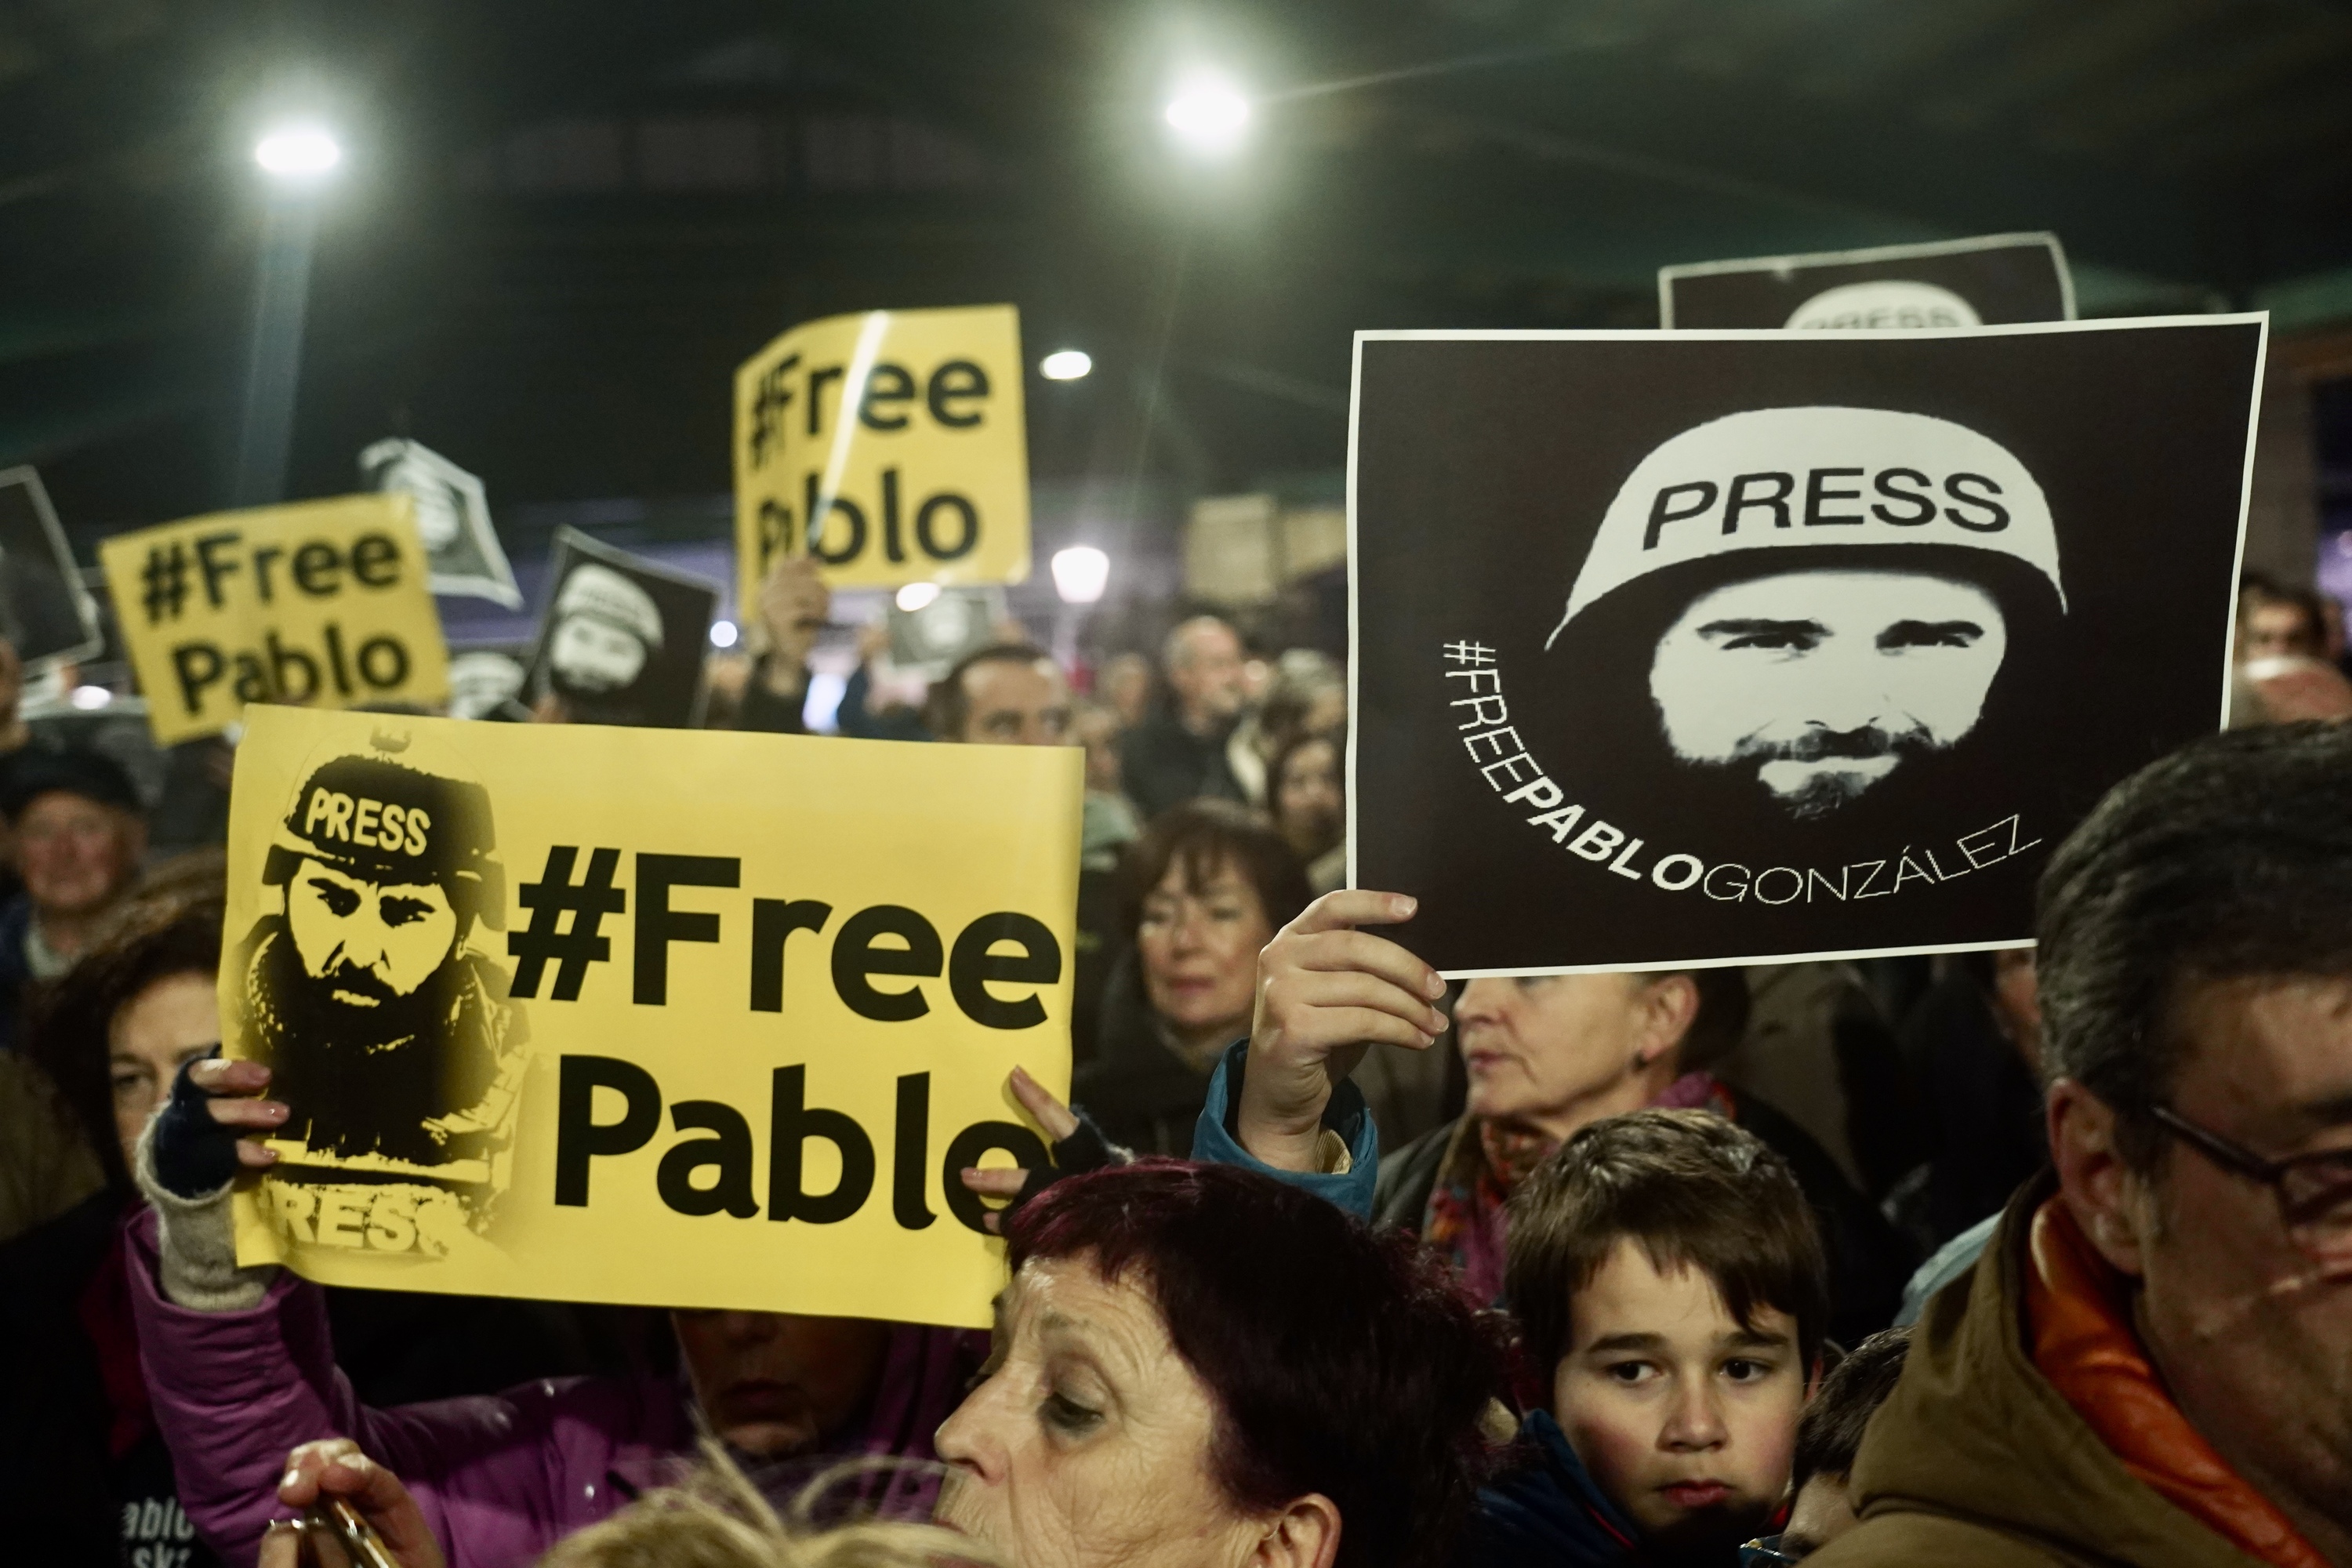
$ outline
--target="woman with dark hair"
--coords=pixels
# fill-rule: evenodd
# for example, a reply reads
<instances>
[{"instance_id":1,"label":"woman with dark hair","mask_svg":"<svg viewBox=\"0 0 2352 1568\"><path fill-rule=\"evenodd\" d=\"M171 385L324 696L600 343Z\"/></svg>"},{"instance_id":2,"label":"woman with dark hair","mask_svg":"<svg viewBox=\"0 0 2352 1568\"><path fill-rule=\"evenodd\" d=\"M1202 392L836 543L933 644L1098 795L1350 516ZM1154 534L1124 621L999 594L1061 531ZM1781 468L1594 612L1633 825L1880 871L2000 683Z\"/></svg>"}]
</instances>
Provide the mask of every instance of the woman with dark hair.
<instances>
[{"instance_id":1,"label":"woman with dark hair","mask_svg":"<svg viewBox=\"0 0 2352 1568\"><path fill-rule=\"evenodd\" d=\"M1346 742L1344 734L1304 732L1292 739L1276 756L1268 771L1268 807L1276 826L1306 867L1310 891L1318 894L1345 885L1347 869L1345 772Z\"/></svg>"},{"instance_id":2,"label":"woman with dark hair","mask_svg":"<svg viewBox=\"0 0 2352 1568\"><path fill-rule=\"evenodd\" d=\"M144 1561L165 1550L189 1568L213 1563L181 1511L172 1460L149 1413L124 1276L121 1217L138 1205L128 1153L184 1061L207 1053L218 1037L213 980L219 963L222 913L218 886L201 879L138 894L114 913L75 967L34 999L25 1053L53 1082L75 1135L95 1153L107 1183L81 1204L0 1247L0 1342L9 1348L0 1380L0 1510L20 1539L48 1542L55 1561Z\"/></svg>"},{"instance_id":3,"label":"woman with dark hair","mask_svg":"<svg viewBox=\"0 0 2352 1568\"><path fill-rule=\"evenodd\" d=\"M1122 868L1121 902L1132 949L1108 982L1096 1059L1081 1067L1075 1094L1115 1140L1147 1153L1187 1153L1209 1077L1223 1048L1249 1031L1258 952L1308 900L1301 863L1281 836L1243 808L1224 802L1197 801L1167 811L1152 822Z\"/></svg>"},{"instance_id":4,"label":"woman with dark hair","mask_svg":"<svg viewBox=\"0 0 2352 1568\"><path fill-rule=\"evenodd\" d=\"M1445 1561L1488 1465L1484 1421L1501 1376L1501 1354L1488 1326L1452 1291L1444 1270L1402 1236L1378 1233L1317 1196L1264 1175L1223 1166L1148 1161L1057 1181L1005 1216L1011 1269L985 1377L939 1431L938 1452L952 1467L935 1517L1022 1568L1425 1568Z\"/></svg>"}]
</instances>

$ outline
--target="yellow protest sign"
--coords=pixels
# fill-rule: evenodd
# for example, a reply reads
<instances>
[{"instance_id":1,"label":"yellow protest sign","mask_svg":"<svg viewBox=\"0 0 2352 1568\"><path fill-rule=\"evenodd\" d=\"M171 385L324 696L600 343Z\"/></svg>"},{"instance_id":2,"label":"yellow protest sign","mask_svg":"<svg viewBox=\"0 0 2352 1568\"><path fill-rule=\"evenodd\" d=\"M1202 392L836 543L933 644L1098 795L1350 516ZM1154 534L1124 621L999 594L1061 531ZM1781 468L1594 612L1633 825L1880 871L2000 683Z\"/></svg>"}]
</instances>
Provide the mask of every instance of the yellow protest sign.
<instances>
[{"instance_id":1,"label":"yellow protest sign","mask_svg":"<svg viewBox=\"0 0 2352 1568\"><path fill-rule=\"evenodd\" d=\"M1002 1251L955 1173L970 1164L1045 1163L1046 1145L1004 1091L1015 1064L1066 1095L1083 765L1077 750L889 743L736 732L492 724L257 706L238 750L231 806L227 944L219 987L226 1054L266 1061L290 1111L272 1172L236 1194L238 1256L331 1284L983 1325L1003 1277Z\"/></svg>"},{"instance_id":2,"label":"yellow protest sign","mask_svg":"<svg viewBox=\"0 0 2352 1568\"><path fill-rule=\"evenodd\" d=\"M824 319L786 331L738 369L735 385L735 460L740 604L756 605L758 584L776 556L809 552L836 585L999 584L1024 581L1031 565L1022 356L1016 310L1011 306L869 312Z\"/></svg>"},{"instance_id":3,"label":"yellow protest sign","mask_svg":"<svg viewBox=\"0 0 2352 1568\"><path fill-rule=\"evenodd\" d=\"M101 541L101 563L157 742L166 745L219 731L240 719L248 702L305 703L333 709L382 702L436 703L447 698L446 656L411 498L404 494L369 494L202 516Z\"/></svg>"}]
</instances>

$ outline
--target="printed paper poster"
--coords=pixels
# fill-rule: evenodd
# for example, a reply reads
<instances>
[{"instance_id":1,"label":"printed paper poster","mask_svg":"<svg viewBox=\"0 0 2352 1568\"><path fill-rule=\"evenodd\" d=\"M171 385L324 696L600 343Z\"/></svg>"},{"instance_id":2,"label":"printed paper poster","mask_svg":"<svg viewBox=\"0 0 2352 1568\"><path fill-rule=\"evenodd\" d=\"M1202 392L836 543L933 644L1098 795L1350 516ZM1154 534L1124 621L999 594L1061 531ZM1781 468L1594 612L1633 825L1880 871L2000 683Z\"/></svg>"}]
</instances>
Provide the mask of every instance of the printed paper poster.
<instances>
[{"instance_id":1,"label":"printed paper poster","mask_svg":"<svg viewBox=\"0 0 2352 1568\"><path fill-rule=\"evenodd\" d=\"M709 637L719 595L714 584L600 542L575 530L562 527L555 535L551 586L522 688L528 705L551 701L562 721L679 728L693 726L700 720Z\"/></svg>"},{"instance_id":2,"label":"printed paper poster","mask_svg":"<svg viewBox=\"0 0 2352 1568\"><path fill-rule=\"evenodd\" d=\"M114 610L160 745L222 731L241 719L247 704L269 702L338 708L390 703L432 705L447 697L446 655L410 498L404 495L364 494L204 516L108 538L99 550Z\"/></svg>"},{"instance_id":3,"label":"printed paper poster","mask_svg":"<svg viewBox=\"0 0 2352 1568\"><path fill-rule=\"evenodd\" d=\"M31 466L0 470L0 637L8 640L29 672L65 660L88 659L100 653L103 644L97 611L37 472Z\"/></svg>"},{"instance_id":4,"label":"printed paper poster","mask_svg":"<svg viewBox=\"0 0 2352 1568\"><path fill-rule=\"evenodd\" d=\"M1661 324L1667 329L1949 329L2075 319L2074 292L2063 247L2052 233L2026 233L1832 252L1662 267L1659 273Z\"/></svg>"},{"instance_id":5,"label":"printed paper poster","mask_svg":"<svg viewBox=\"0 0 2352 1568\"><path fill-rule=\"evenodd\" d=\"M330 1284L982 1324L1003 1279L1002 1250L955 1173L968 1164L1045 1164L1047 1148L1003 1089L1015 1064L1066 1095L1082 760L1073 749L925 746L733 732L504 724L257 707L238 751L231 810L228 936L219 995L226 1054L267 1062L293 1115L273 1143L280 1163L237 1193L238 1255Z\"/></svg>"},{"instance_id":6,"label":"printed paper poster","mask_svg":"<svg viewBox=\"0 0 2352 1568\"><path fill-rule=\"evenodd\" d=\"M2265 318L2248 315L1934 332L1370 333L1359 336L1351 499L1356 679L1350 789L1353 885L1416 894L1422 910L1400 938L1448 973L1660 967L2020 944L2032 938L2032 888L2045 858L2110 784L2220 722Z\"/></svg>"},{"instance_id":7,"label":"printed paper poster","mask_svg":"<svg viewBox=\"0 0 2352 1568\"><path fill-rule=\"evenodd\" d=\"M1023 363L1016 310L1010 305L955 309L875 311L810 321L779 337L737 370L734 391L739 604L758 604L758 585L777 555L812 553L835 585L997 584L1024 581L1031 565Z\"/></svg>"},{"instance_id":8,"label":"printed paper poster","mask_svg":"<svg viewBox=\"0 0 2352 1568\"><path fill-rule=\"evenodd\" d=\"M375 490L410 495L426 553L432 591L437 595L484 598L515 610L524 602L489 516L483 480L416 441L391 437L373 444L361 453L359 462L363 479Z\"/></svg>"}]
</instances>

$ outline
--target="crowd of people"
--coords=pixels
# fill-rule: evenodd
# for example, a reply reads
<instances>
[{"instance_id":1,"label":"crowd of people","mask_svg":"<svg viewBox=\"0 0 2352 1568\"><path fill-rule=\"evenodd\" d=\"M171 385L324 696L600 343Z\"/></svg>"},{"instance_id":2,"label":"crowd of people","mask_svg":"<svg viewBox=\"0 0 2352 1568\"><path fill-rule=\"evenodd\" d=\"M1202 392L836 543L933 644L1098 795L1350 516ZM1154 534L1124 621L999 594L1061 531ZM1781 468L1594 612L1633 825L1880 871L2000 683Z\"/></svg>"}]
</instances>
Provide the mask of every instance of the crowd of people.
<instances>
[{"instance_id":1,"label":"crowd of people","mask_svg":"<svg viewBox=\"0 0 2352 1568\"><path fill-rule=\"evenodd\" d=\"M1234 622L1206 613L1084 671L1010 634L941 671L919 710L844 697L843 733L1086 750L1071 1104L1018 1073L1009 1087L1054 1146L1052 1172L965 1172L1008 1244L994 1332L753 1311L638 1310L331 1289L237 1258L227 1196L292 1111L266 1065L215 1057L226 870L220 846L150 850L149 823L226 818L169 801L102 752L42 739L15 715L15 660L0 657L0 794L13 886L0 911L0 1526L47 1563L292 1563L321 1551L320 1503L345 1500L404 1568L972 1562L1017 1568L1433 1568L1437 1565L1760 1562L2352 1565L2352 737L2340 616L2324 597L2250 578L2242 595L2231 727L2125 780L2055 853L2042 879L2033 949L1845 963L1445 980L1381 931L1412 913L1407 893L1347 886L1347 682L1328 654L1253 646ZM801 733L829 595L808 564L786 562L766 582L751 652L713 710L736 728ZM167 786L217 791L201 768Z\"/></svg>"}]
</instances>

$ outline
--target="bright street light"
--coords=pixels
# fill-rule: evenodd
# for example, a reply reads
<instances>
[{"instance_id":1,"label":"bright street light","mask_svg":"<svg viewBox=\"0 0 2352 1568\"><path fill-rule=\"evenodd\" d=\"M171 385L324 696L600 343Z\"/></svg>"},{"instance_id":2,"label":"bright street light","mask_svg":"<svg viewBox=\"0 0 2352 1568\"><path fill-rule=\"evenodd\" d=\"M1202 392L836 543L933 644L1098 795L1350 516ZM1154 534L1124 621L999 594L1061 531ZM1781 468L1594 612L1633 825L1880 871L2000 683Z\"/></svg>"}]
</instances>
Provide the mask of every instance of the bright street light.
<instances>
[{"instance_id":1,"label":"bright street light","mask_svg":"<svg viewBox=\"0 0 2352 1568\"><path fill-rule=\"evenodd\" d=\"M1060 550L1051 558L1051 571L1059 597L1067 604L1091 604L1098 601L1105 592L1111 562L1106 552L1097 547L1079 545Z\"/></svg>"},{"instance_id":2,"label":"bright street light","mask_svg":"<svg viewBox=\"0 0 2352 1568\"><path fill-rule=\"evenodd\" d=\"M910 614L919 612L939 599L941 590L938 584L927 582L916 582L905 584L898 589L895 597L896 605L899 610Z\"/></svg>"},{"instance_id":3,"label":"bright street light","mask_svg":"<svg viewBox=\"0 0 2352 1568\"><path fill-rule=\"evenodd\" d=\"M1229 79L1206 73L1187 79L1170 99L1162 112L1166 122L1181 141L1204 153L1227 153L1239 146L1253 116L1250 102Z\"/></svg>"},{"instance_id":4,"label":"bright street light","mask_svg":"<svg viewBox=\"0 0 2352 1568\"><path fill-rule=\"evenodd\" d=\"M270 175L289 183L318 180L335 170L344 156L340 143L328 130L312 122L277 126L264 134L255 146L253 155L257 163Z\"/></svg>"},{"instance_id":5,"label":"bright street light","mask_svg":"<svg viewBox=\"0 0 2352 1568\"><path fill-rule=\"evenodd\" d=\"M1091 356L1083 351L1075 349L1066 349L1048 353L1039 363L1040 374L1048 380L1069 381L1084 378L1092 369Z\"/></svg>"}]
</instances>

